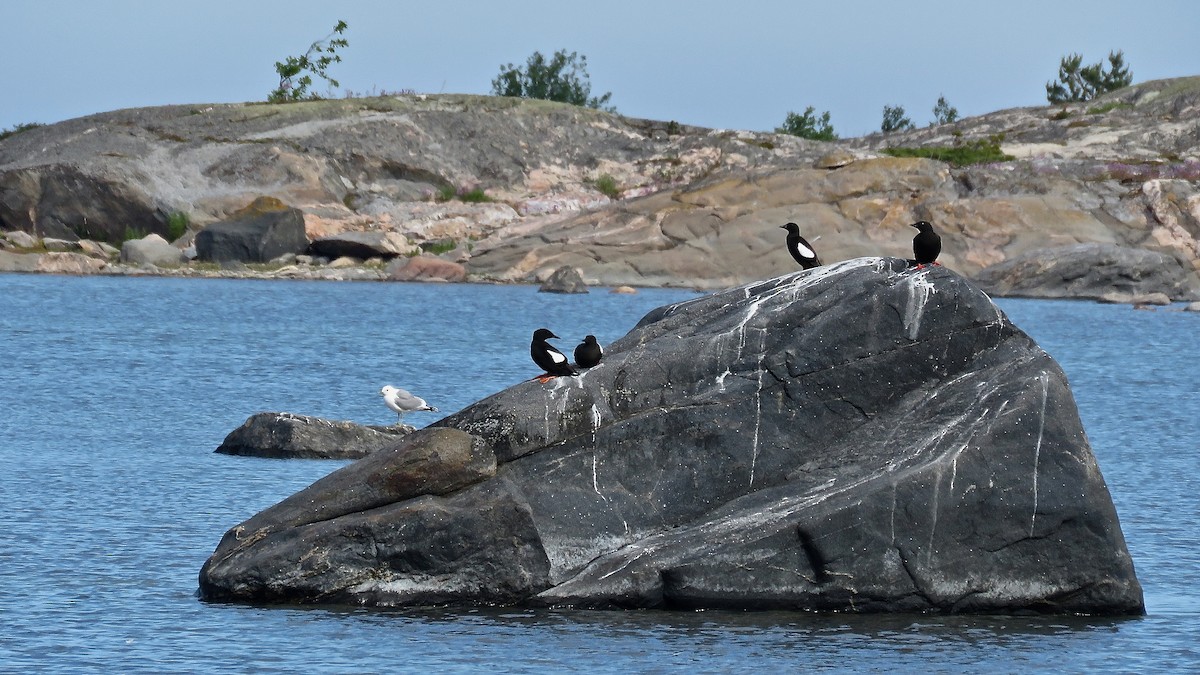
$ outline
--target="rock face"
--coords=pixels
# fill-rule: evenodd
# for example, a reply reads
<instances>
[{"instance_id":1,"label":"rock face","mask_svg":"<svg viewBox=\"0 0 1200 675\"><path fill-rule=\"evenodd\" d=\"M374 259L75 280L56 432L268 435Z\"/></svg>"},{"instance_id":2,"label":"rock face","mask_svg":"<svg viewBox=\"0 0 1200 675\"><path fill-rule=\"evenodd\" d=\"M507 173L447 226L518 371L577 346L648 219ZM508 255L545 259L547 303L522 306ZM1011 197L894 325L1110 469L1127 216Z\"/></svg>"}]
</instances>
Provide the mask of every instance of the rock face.
<instances>
[{"instance_id":1,"label":"rock face","mask_svg":"<svg viewBox=\"0 0 1200 675\"><path fill-rule=\"evenodd\" d=\"M1161 251L1181 261L1193 278L1200 265L1200 77L1141 83L1085 103L1005 110L911 131L823 143L781 134L703 128L631 118L563 104L488 96L410 95L263 105L170 106L108 112L24 131L0 141L0 229L19 229L42 236L91 237L119 242L127 228L165 234L168 214L185 213L196 226L219 222L258 195L273 195L302 211L309 240L350 232L399 235L418 246L445 239L471 248L466 270L477 280L537 283L562 266L578 267L591 284L723 289L795 269L779 241L779 224L796 221L827 263L868 255L908 257L914 220L930 220L944 236L942 263L967 276L1036 248L1092 243ZM896 147L946 150L994 139L1012 160L967 165L886 155ZM606 175L622 188L617 199L601 193L596 184ZM477 188L492 202L462 201ZM336 252L324 257L367 257L371 254Z\"/></svg>"},{"instance_id":2,"label":"rock face","mask_svg":"<svg viewBox=\"0 0 1200 675\"><path fill-rule=\"evenodd\" d=\"M298 254L304 253L309 244L305 231L303 214L297 209L288 207L277 199L265 197L257 199L245 208L235 212L230 219L210 225L196 235L195 242L198 260L221 262L267 262L289 253Z\"/></svg>"},{"instance_id":3,"label":"rock face","mask_svg":"<svg viewBox=\"0 0 1200 675\"><path fill-rule=\"evenodd\" d=\"M0 221L6 229L19 229L39 237L55 237L67 239L88 238L118 243L124 239L124 233L130 230L167 234L166 220L154 206L153 199L136 178L103 175L71 162L57 161L53 158L49 163L36 163L6 170L0 158Z\"/></svg>"},{"instance_id":4,"label":"rock face","mask_svg":"<svg viewBox=\"0 0 1200 675\"><path fill-rule=\"evenodd\" d=\"M578 376L520 383L327 477L229 531L200 572L200 591L209 600L329 602L386 605L501 603L601 607L715 607L874 611L1142 613L1142 594L1108 493L1060 367L973 285L944 267L908 272L900 259L863 258L789 275L655 310L625 337L607 347L604 362Z\"/></svg>"},{"instance_id":5,"label":"rock face","mask_svg":"<svg viewBox=\"0 0 1200 675\"><path fill-rule=\"evenodd\" d=\"M1175 258L1162 252L1100 244L1081 244L1072 246L1033 250L982 270L975 278L983 289L995 295L1049 298L1077 298L1098 299L1116 294L1133 297L1151 294L1162 294L1171 299L1190 300L1198 296L1191 277Z\"/></svg>"},{"instance_id":6,"label":"rock face","mask_svg":"<svg viewBox=\"0 0 1200 675\"><path fill-rule=\"evenodd\" d=\"M242 425L229 434L215 452L223 454L272 458L349 459L359 459L377 451L394 445L414 430L410 426L365 426L346 421L324 419L287 413L265 412L253 415Z\"/></svg>"}]
</instances>

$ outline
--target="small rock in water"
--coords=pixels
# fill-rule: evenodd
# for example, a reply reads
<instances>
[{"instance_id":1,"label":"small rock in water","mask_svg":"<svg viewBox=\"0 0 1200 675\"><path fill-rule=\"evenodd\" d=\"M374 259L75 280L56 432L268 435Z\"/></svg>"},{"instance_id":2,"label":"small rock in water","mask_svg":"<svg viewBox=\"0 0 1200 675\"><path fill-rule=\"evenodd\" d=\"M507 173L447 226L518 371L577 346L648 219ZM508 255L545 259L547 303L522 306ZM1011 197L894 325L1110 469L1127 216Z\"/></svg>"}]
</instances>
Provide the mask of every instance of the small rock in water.
<instances>
[{"instance_id":1,"label":"small rock in water","mask_svg":"<svg viewBox=\"0 0 1200 675\"><path fill-rule=\"evenodd\" d=\"M564 266L557 269L539 288L539 292L571 294L589 293L588 288L580 272L576 267Z\"/></svg>"}]
</instances>

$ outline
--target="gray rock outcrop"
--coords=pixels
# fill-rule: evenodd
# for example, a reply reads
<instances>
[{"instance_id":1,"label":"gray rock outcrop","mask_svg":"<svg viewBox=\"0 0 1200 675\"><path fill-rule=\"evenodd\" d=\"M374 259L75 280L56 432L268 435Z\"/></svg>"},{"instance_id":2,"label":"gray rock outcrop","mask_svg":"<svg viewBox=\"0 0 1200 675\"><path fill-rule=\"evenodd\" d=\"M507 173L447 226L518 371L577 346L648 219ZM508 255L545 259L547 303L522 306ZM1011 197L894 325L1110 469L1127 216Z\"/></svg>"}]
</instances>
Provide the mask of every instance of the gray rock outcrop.
<instances>
[{"instance_id":1,"label":"gray rock outcrop","mask_svg":"<svg viewBox=\"0 0 1200 675\"><path fill-rule=\"evenodd\" d=\"M1035 249L984 269L976 275L976 280L984 290L995 295L1046 298L1069 298L1098 299L1116 294L1133 297L1160 293L1173 300L1191 300L1198 296L1191 277L1175 258L1162 252L1104 244L1079 244L1071 246Z\"/></svg>"},{"instance_id":2,"label":"gray rock outcrop","mask_svg":"<svg viewBox=\"0 0 1200 675\"><path fill-rule=\"evenodd\" d=\"M352 422L276 412L265 412L253 415L238 428L229 433L215 452L223 454L272 458L359 459L379 450L393 446L415 429L407 426L386 426L360 425Z\"/></svg>"},{"instance_id":3,"label":"gray rock outcrop","mask_svg":"<svg viewBox=\"0 0 1200 675\"><path fill-rule=\"evenodd\" d=\"M683 608L711 607L868 611L1143 613L1142 593L1111 502L1061 368L971 283L942 266L909 272L901 259L863 258L780 277L655 310L607 350L604 362L578 376L519 383L334 473L228 531L200 572L200 592L208 600L323 602L388 606L438 603Z\"/></svg>"},{"instance_id":4,"label":"gray rock outcrop","mask_svg":"<svg viewBox=\"0 0 1200 675\"><path fill-rule=\"evenodd\" d=\"M69 239L85 238L120 243L129 230L167 234L165 219L155 206L153 198L136 177L97 171L87 165L96 159L74 158L65 160L54 151L42 145L42 158L29 163L23 161L5 166L6 149L31 141L34 154L38 152L38 143L47 141L41 134L6 144L0 151L0 222L4 229L22 230L35 236ZM50 141L56 147L60 141Z\"/></svg>"},{"instance_id":5,"label":"gray rock outcrop","mask_svg":"<svg viewBox=\"0 0 1200 675\"><path fill-rule=\"evenodd\" d=\"M5 232L3 236L4 241L8 242L12 247L28 249L37 246L37 239L27 232L16 230L17 231Z\"/></svg>"},{"instance_id":6,"label":"gray rock outcrop","mask_svg":"<svg viewBox=\"0 0 1200 675\"><path fill-rule=\"evenodd\" d=\"M39 262L42 256L36 254L16 253L0 250L0 272L18 272L31 273L39 271L38 268Z\"/></svg>"},{"instance_id":7,"label":"gray rock outcrop","mask_svg":"<svg viewBox=\"0 0 1200 675\"><path fill-rule=\"evenodd\" d=\"M308 250L309 254L333 259L345 256L364 260L372 258L390 259L420 251L418 247L412 244L401 234L394 232L345 232L318 238L312 241Z\"/></svg>"},{"instance_id":8,"label":"gray rock outcrop","mask_svg":"<svg viewBox=\"0 0 1200 675\"><path fill-rule=\"evenodd\" d=\"M778 241L780 223L796 221L827 263L871 254L909 257L913 220L930 220L944 236L943 263L968 276L1034 249L1092 243L1158 251L1177 258L1193 278L1200 265L1200 77L1140 83L1085 103L1004 110L921 129L826 142L768 133L703 128L626 117L569 105L488 96L412 95L260 105L169 106L108 112L23 131L0 142L0 228L51 236L120 240L127 229L165 234L167 215L184 212L198 228L222 220L257 196L271 194L301 210L310 241L347 232L396 233L419 245L447 239L470 244L469 272L475 279L537 283L562 266L578 267L593 284L724 288L791 271L795 266ZM1011 160L963 165L928 159L886 156L896 148L939 150L980 143L995 143ZM622 188L617 199L601 193L596 183L606 175ZM475 187L495 202L461 202Z\"/></svg>"},{"instance_id":9,"label":"gray rock outcrop","mask_svg":"<svg viewBox=\"0 0 1200 675\"><path fill-rule=\"evenodd\" d=\"M398 258L389 263L385 270L385 275L388 280L397 281L432 281L461 282L467 279L467 271L463 265L433 256L423 254L409 258Z\"/></svg>"},{"instance_id":10,"label":"gray rock outcrop","mask_svg":"<svg viewBox=\"0 0 1200 675\"><path fill-rule=\"evenodd\" d=\"M300 210L288 207L276 198L260 197L244 208L234 213L230 219L211 224L196 234L195 242L197 258L204 261L223 262L255 262L264 263L289 253L294 254L304 253L309 245L303 214Z\"/></svg>"}]
</instances>

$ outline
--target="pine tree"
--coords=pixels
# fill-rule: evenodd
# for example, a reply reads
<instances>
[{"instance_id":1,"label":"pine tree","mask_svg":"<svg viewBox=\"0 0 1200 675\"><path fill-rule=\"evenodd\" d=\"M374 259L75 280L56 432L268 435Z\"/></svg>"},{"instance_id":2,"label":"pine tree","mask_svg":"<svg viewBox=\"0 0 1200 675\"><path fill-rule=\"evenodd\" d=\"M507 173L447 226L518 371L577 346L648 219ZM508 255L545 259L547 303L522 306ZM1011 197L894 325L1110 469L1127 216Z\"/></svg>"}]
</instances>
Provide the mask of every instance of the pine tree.
<instances>
[{"instance_id":1,"label":"pine tree","mask_svg":"<svg viewBox=\"0 0 1200 675\"><path fill-rule=\"evenodd\" d=\"M1088 101L1100 95L1125 87L1132 83L1132 74L1124 63L1123 51L1109 52L1108 59L1110 68L1105 70L1103 62L1082 66L1082 55L1074 53L1061 59L1057 80L1046 84L1047 100L1053 104Z\"/></svg>"},{"instance_id":2,"label":"pine tree","mask_svg":"<svg viewBox=\"0 0 1200 675\"><path fill-rule=\"evenodd\" d=\"M895 106L885 105L883 109L883 120L881 126L881 131L885 133L913 129L914 125L906 115L903 106Z\"/></svg>"},{"instance_id":3,"label":"pine tree","mask_svg":"<svg viewBox=\"0 0 1200 675\"><path fill-rule=\"evenodd\" d=\"M934 124L941 125L955 122L958 118L958 112L956 108L949 105L944 96L940 96L936 104L933 109L935 120Z\"/></svg>"},{"instance_id":4,"label":"pine tree","mask_svg":"<svg viewBox=\"0 0 1200 675\"><path fill-rule=\"evenodd\" d=\"M819 117L815 115L815 110L814 106L808 106L802 115L794 112L788 112L783 125L775 129L775 133L788 134L812 140L832 141L838 138L830 122L830 112L826 111Z\"/></svg>"},{"instance_id":5,"label":"pine tree","mask_svg":"<svg viewBox=\"0 0 1200 675\"><path fill-rule=\"evenodd\" d=\"M492 82L492 95L548 100L616 112L615 107L605 105L612 97L611 91L599 97L590 96L591 90L590 79L586 67L587 63L586 56L580 56L573 52L567 53L565 49L555 52L549 61L537 50L528 58L524 68L519 68L510 63L502 66L499 74Z\"/></svg>"}]
</instances>

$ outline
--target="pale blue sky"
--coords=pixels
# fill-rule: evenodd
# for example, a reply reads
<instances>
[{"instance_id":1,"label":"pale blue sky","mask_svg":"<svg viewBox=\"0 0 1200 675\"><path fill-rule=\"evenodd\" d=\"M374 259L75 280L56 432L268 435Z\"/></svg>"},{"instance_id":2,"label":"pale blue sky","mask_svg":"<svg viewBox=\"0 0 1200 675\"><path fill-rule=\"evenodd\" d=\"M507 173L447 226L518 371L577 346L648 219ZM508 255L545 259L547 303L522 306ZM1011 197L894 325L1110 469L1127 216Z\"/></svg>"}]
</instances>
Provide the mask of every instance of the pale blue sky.
<instances>
[{"instance_id":1,"label":"pale blue sky","mask_svg":"<svg viewBox=\"0 0 1200 675\"><path fill-rule=\"evenodd\" d=\"M594 94L612 91L611 103L626 115L719 128L770 130L782 123L788 110L830 110L834 129L845 138L878 130L884 105L902 105L917 125L927 124L940 94L965 117L1011 107L1045 104L1044 83L1055 78L1060 57L1078 51L1089 63L1104 59L1110 50L1123 49L1136 81L1200 74L1200 2L1185 0L994 1L986 2L921 0L793 2L778 0L608 1L526 0L459 2L264 0L5 0L0 3L0 129L27 122L48 123L107 110L155 105L262 100L277 83L273 62L301 53L342 19L349 24L343 58L329 73L342 82L337 92L410 89L424 93L488 93L502 63L522 64L535 49L548 56L561 47L587 56Z\"/></svg>"}]
</instances>

